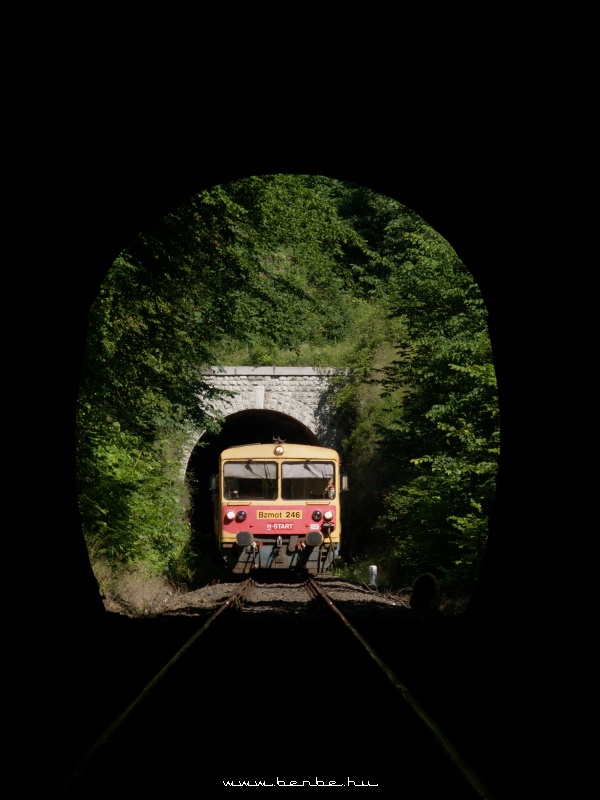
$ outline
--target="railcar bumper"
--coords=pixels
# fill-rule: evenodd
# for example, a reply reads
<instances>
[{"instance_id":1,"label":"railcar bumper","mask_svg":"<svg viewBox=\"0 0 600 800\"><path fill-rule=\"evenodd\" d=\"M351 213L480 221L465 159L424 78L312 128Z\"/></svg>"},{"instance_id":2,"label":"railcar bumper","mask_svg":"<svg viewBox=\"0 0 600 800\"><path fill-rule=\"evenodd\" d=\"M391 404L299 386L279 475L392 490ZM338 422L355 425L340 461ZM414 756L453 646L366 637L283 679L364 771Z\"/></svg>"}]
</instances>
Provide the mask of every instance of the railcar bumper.
<instances>
[{"instance_id":1,"label":"railcar bumper","mask_svg":"<svg viewBox=\"0 0 600 800\"><path fill-rule=\"evenodd\" d=\"M303 570L314 574L328 571L339 554L339 543L326 539L320 531L311 531L305 536L290 535L284 538L280 535L271 537L265 536L256 539L249 530L237 533L235 544L227 548L223 547L222 554L233 573L244 574L256 569Z\"/></svg>"}]
</instances>

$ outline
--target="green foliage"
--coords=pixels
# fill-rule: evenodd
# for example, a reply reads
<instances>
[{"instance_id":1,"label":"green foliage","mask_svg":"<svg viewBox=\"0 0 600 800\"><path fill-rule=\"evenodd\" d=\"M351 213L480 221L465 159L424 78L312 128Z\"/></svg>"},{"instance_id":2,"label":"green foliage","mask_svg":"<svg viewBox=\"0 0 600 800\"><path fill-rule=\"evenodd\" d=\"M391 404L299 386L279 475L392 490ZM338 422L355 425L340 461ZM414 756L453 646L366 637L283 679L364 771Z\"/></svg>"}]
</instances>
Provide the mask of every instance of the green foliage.
<instances>
[{"instance_id":1,"label":"green foliage","mask_svg":"<svg viewBox=\"0 0 600 800\"><path fill-rule=\"evenodd\" d=\"M205 410L207 401L215 392L202 381L200 367L214 362L215 347L222 336L244 337L247 326L237 311L252 275L252 266L240 251L240 241L250 237L254 227L246 222L257 212L253 206L241 207L236 201L236 193L217 188L194 197L189 204L164 218L150 231L141 235L116 259L91 310L89 332L78 406L78 470L81 514L86 541L114 564L146 562L155 570L185 572L185 561L194 557L189 548L188 496L179 474L182 446L193 430L218 431L218 424Z\"/></svg>"},{"instance_id":2,"label":"green foliage","mask_svg":"<svg viewBox=\"0 0 600 800\"><path fill-rule=\"evenodd\" d=\"M405 320L410 342L399 349L398 357L386 370L384 384L389 394L402 387L408 390L391 423L380 426L380 443L385 457L397 464L404 477L400 483L390 488L383 501L384 510L377 522L378 533L393 544L401 583L413 573L431 572L443 579L446 588L472 589L487 538L489 505L493 501L499 452L499 424L496 381L484 307L478 289L448 244L428 231L412 236L412 246L406 251L407 263L393 276L391 299L395 314Z\"/></svg>"},{"instance_id":3,"label":"green foliage","mask_svg":"<svg viewBox=\"0 0 600 800\"><path fill-rule=\"evenodd\" d=\"M189 533L190 489L181 477L181 453L193 431L218 432L219 423L205 411L214 391L202 381L201 367L223 364L307 365L344 368L344 376L334 383L331 398L338 429L344 432L343 456L352 486L344 502L344 569L359 573L375 562L389 584L409 585L417 574L431 571L447 587L471 586L488 532L486 511L494 497L499 441L496 385L484 307L478 288L450 246L412 211L367 189L318 176L267 175L251 177L202 192L137 237L116 259L90 312L89 333L78 407L78 465L81 517L88 547L111 566L139 565L171 580L192 583L204 570L205 555Z\"/></svg>"}]
</instances>

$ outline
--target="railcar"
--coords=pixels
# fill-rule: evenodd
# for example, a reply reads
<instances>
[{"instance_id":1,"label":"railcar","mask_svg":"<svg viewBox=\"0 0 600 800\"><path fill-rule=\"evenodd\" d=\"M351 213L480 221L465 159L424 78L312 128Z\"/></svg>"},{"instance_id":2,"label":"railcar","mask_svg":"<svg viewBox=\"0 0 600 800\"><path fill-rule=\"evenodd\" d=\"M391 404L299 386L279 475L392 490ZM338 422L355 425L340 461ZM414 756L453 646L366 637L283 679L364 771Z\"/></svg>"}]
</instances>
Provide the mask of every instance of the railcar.
<instances>
[{"instance_id":1,"label":"railcar","mask_svg":"<svg viewBox=\"0 0 600 800\"><path fill-rule=\"evenodd\" d=\"M276 439L272 444L249 444L227 448L220 453L218 474L209 476L214 510L214 530L219 551L232 573L244 574L256 570L302 570L312 574L328 572L340 554L342 531L340 507L340 492L348 489L347 476L342 474L340 457L337 451L326 447L287 443Z\"/></svg>"}]
</instances>

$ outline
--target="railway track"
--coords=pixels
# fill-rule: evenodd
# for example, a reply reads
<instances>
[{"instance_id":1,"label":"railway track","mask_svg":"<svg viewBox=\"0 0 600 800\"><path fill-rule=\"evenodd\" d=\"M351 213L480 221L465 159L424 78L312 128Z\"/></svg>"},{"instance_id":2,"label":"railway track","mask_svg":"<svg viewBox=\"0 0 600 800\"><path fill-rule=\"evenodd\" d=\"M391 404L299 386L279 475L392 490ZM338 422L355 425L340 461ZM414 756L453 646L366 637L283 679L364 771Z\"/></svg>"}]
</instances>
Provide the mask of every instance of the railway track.
<instances>
[{"instance_id":1,"label":"railway track","mask_svg":"<svg viewBox=\"0 0 600 800\"><path fill-rule=\"evenodd\" d=\"M424 798L492 798L492 794L435 721L417 701L362 631L353 625L327 591L327 583L311 578L293 585L261 584L248 578L206 618L96 740L59 786L59 796L98 797L116 789L154 792L187 789L205 791L248 786L275 787L279 786L376 787Z\"/></svg>"}]
</instances>

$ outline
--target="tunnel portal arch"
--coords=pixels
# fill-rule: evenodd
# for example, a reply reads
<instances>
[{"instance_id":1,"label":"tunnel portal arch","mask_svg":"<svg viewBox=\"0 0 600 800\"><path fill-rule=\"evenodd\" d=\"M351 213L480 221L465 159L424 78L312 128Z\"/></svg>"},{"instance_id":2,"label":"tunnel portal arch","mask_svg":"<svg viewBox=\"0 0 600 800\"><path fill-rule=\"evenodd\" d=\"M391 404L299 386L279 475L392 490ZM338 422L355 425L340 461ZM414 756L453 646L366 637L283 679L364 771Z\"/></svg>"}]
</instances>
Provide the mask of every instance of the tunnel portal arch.
<instances>
[{"instance_id":1,"label":"tunnel portal arch","mask_svg":"<svg viewBox=\"0 0 600 800\"><path fill-rule=\"evenodd\" d=\"M335 415L329 401L331 382L334 377L345 374L347 370L310 367L236 366L227 366L202 370L202 377L207 384L222 393L211 401L207 411L226 421L219 435L233 444L251 443L259 440L252 432L252 426L271 431L263 441L268 442L275 436L300 443L309 443L340 449L341 434L335 423ZM182 468L186 472L188 462L199 441L207 441L205 431L196 431L189 439L183 453ZM234 441L237 434L241 437L241 441Z\"/></svg>"}]
</instances>

